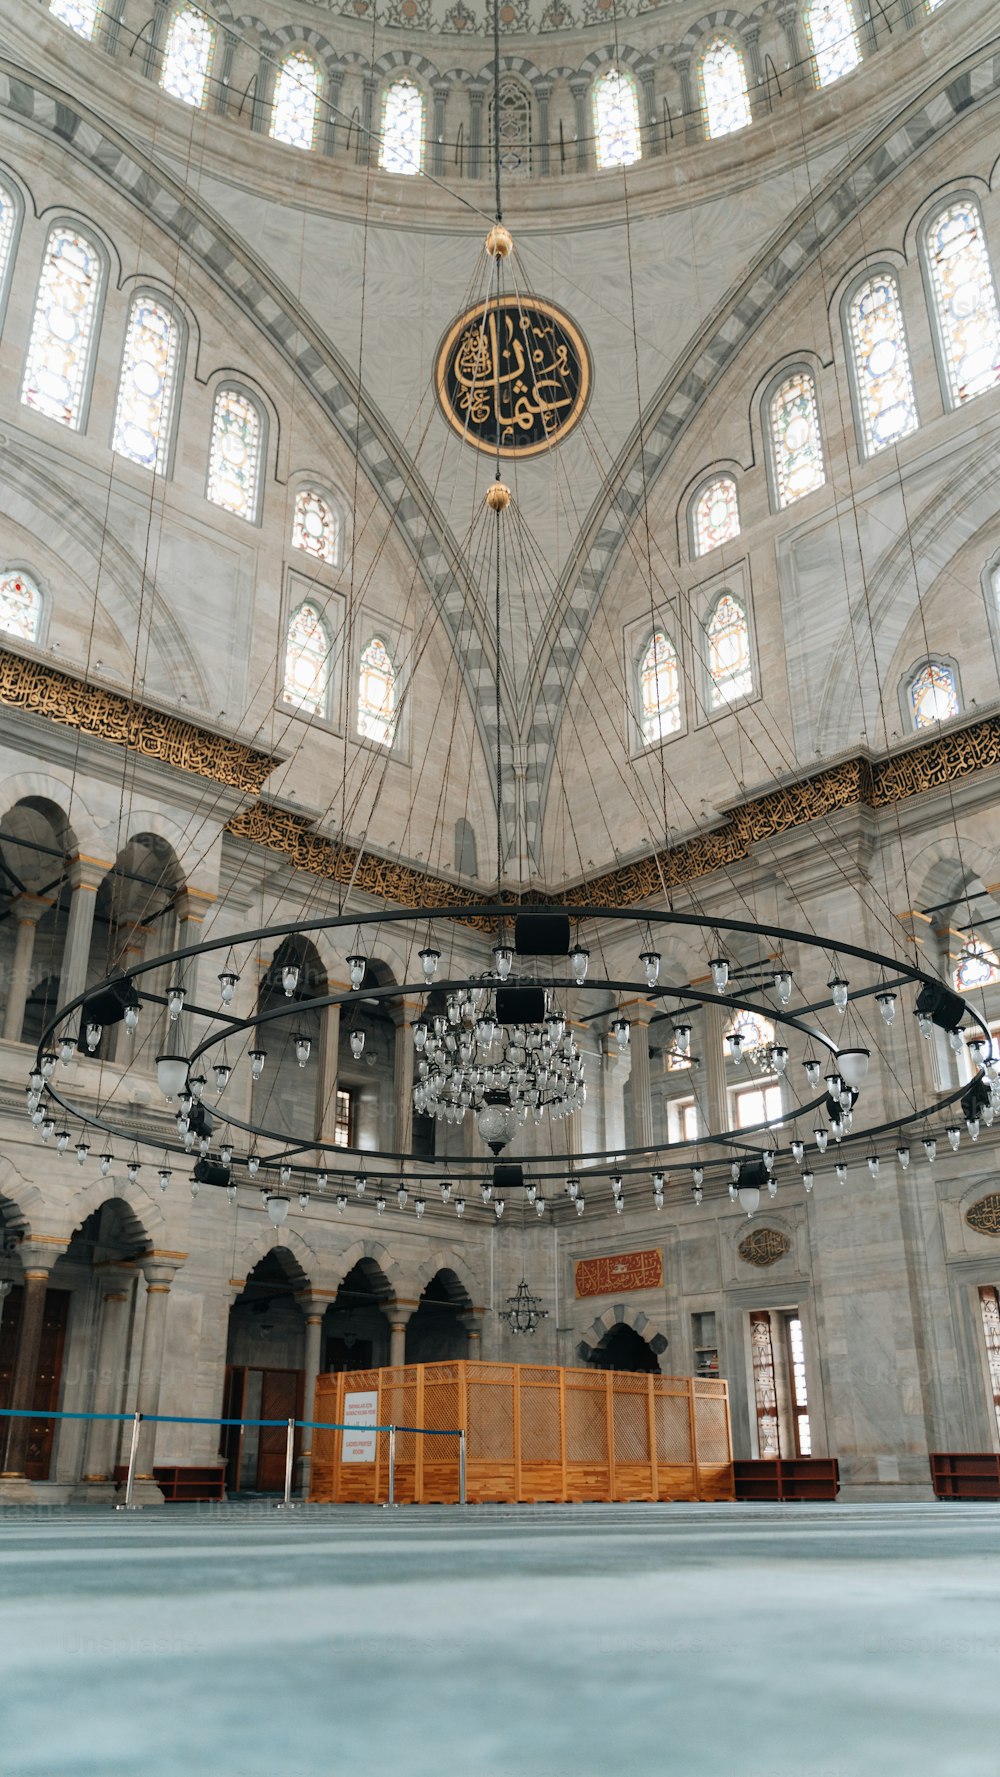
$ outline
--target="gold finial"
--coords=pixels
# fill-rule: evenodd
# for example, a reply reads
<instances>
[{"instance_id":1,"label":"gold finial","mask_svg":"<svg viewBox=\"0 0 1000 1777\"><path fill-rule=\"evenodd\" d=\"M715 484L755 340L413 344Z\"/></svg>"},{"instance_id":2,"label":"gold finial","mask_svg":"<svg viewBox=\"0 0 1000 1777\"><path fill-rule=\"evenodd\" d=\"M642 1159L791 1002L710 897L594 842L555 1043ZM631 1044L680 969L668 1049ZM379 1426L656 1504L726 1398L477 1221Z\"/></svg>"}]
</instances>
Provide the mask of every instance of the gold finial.
<instances>
[{"instance_id":1,"label":"gold finial","mask_svg":"<svg viewBox=\"0 0 1000 1777\"><path fill-rule=\"evenodd\" d=\"M504 484L498 480L491 485L486 494L486 502L490 509L496 513L504 511L508 507L511 498L510 489Z\"/></svg>"},{"instance_id":2,"label":"gold finial","mask_svg":"<svg viewBox=\"0 0 1000 1777\"><path fill-rule=\"evenodd\" d=\"M513 250L513 238L507 227L500 223L492 226L486 238L486 250L490 256L502 259L506 258Z\"/></svg>"}]
</instances>

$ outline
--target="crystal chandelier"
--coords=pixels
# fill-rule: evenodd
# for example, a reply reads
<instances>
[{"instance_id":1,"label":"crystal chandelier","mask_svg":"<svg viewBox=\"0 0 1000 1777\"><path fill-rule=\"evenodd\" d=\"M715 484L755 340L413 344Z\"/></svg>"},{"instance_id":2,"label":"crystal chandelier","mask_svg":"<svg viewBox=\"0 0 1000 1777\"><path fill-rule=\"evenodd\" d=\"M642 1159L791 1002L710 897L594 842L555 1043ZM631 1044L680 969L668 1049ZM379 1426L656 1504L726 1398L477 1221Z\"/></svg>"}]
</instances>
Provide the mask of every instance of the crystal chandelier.
<instances>
[{"instance_id":1,"label":"crystal chandelier","mask_svg":"<svg viewBox=\"0 0 1000 1777\"><path fill-rule=\"evenodd\" d=\"M532 1294L526 1281L523 1277L517 1287L516 1294L507 1298L507 1304L500 1317L507 1322L512 1333L519 1334L524 1333L533 1334L540 1321L548 1317L548 1311L541 1307L540 1299Z\"/></svg>"}]
</instances>

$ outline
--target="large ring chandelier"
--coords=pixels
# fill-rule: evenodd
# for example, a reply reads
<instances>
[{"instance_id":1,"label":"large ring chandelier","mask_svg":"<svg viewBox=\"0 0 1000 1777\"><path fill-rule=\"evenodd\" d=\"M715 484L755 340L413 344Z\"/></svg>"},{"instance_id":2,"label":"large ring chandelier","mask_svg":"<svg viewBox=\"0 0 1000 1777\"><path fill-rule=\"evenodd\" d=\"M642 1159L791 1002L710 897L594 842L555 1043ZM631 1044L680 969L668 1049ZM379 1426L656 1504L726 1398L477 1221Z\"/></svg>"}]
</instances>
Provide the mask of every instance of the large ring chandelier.
<instances>
[{"instance_id":1,"label":"large ring chandelier","mask_svg":"<svg viewBox=\"0 0 1000 1777\"><path fill-rule=\"evenodd\" d=\"M512 1191L541 1215L560 1204L581 1215L586 1199L603 1196L619 1211L639 1180L662 1208L665 1190L695 1195L726 1189L752 1213L763 1189L773 1195L783 1174L811 1190L814 1156L834 1157L838 1176L845 1178L849 1156L861 1157L875 1177L884 1158L909 1165L911 1134L933 1162L941 1133L953 1147L991 1120L1000 1094L1000 1071L985 1020L962 997L910 963L855 945L757 922L643 909L493 904L314 918L212 938L109 976L58 1010L43 1034L28 1084L28 1115L41 1138L91 1164L94 1131L103 1137L97 1164L105 1175L117 1161L135 1178L143 1164L157 1166L165 1189L175 1160L193 1161L192 1187L263 1188L276 1223L287 1215L287 1187L345 1208L352 1197L385 1210L387 1191L422 1215L432 1186L462 1215L469 1187L482 1193L484 1213L500 1217ZM350 933L350 987L309 1000L310 1010L392 998L420 1006L407 1039L415 1044L414 1106L447 1121L476 1119L482 1157L338 1146L307 1129L291 1137L253 1113L253 1094L239 1093L241 1069L261 1080L279 1043L308 1067L311 1044L297 1032L296 969L285 969L285 1000L240 1018L233 1011L240 953L259 955L288 938L322 934ZM690 1060L698 1018L707 1006L725 1007L731 1067L764 1065L783 1080L783 1111L750 1127L709 1127L693 1138L616 1148L560 1145L553 1127L585 1101L587 1067L572 1026L587 1019L604 1020L618 1049L628 1050L631 1026L625 1007L639 1001L647 1018L664 1020L670 1054ZM923 1036L939 1031L970 1056L972 1081L887 1119L866 1116L866 1086L873 1045L891 1075L900 1012L913 1014ZM496 931L492 972L440 980L442 951L428 939L420 950L421 978L387 986L364 985L382 927L405 928L416 951L420 932L444 933L451 921ZM165 1007L168 1029L198 1032L186 1052L179 1043L155 1058L162 1105L144 1104L128 1067L103 1099L98 1063L71 1087L61 1065L95 1052L107 1027L122 1023L134 1044L148 1043ZM705 976L694 982L665 980L654 936L679 931L699 939L705 954ZM594 950L616 947L622 926L633 930L637 970L610 976L591 966ZM180 982L218 966L219 1005L193 1002ZM740 1020L748 1016L775 1029L766 1055L744 1051ZM726 954L727 937L744 952L755 941L761 960L752 966L752 991L740 990L740 972ZM548 1150L533 1145L537 1124L550 1124ZM805 984L826 978L824 990L812 995Z\"/></svg>"}]
</instances>

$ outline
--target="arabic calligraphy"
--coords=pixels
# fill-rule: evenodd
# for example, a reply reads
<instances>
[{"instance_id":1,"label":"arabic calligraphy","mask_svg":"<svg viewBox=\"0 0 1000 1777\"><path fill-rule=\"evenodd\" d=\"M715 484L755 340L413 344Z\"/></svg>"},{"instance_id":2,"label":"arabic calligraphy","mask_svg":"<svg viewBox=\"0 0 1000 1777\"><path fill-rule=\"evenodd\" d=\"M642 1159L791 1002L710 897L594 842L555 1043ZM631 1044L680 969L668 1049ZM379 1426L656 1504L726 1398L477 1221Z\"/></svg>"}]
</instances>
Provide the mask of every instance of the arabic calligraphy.
<instances>
[{"instance_id":1,"label":"arabic calligraphy","mask_svg":"<svg viewBox=\"0 0 1000 1777\"><path fill-rule=\"evenodd\" d=\"M580 419L589 395L591 376L589 356L580 334L567 317L547 302L512 297L482 302L452 323L438 353L437 386L442 409L454 429L479 449L507 457L537 454L564 438Z\"/></svg>"},{"instance_id":2,"label":"arabic calligraphy","mask_svg":"<svg viewBox=\"0 0 1000 1777\"><path fill-rule=\"evenodd\" d=\"M640 1251L578 1261L575 1267L575 1290L577 1298L662 1287L663 1282L662 1249L647 1249Z\"/></svg>"}]
</instances>

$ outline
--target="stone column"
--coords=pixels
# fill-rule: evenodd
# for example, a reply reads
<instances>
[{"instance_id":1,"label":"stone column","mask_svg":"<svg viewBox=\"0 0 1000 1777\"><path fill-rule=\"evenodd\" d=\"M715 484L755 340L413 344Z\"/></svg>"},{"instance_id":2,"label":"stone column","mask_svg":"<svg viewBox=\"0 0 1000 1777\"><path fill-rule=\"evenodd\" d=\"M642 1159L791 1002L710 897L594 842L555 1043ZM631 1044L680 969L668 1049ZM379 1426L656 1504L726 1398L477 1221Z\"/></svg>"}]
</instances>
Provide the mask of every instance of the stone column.
<instances>
[{"instance_id":1,"label":"stone column","mask_svg":"<svg viewBox=\"0 0 1000 1777\"><path fill-rule=\"evenodd\" d=\"M640 73L640 80L645 118L642 134L645 144L645 151L650 158L661 154L661 142L656 109L655 80L654 71L650 69Z\"/></svg>"},{"instance_id":2,"label":"stone column","mask_svg":"<svg viewBox=\"0 0 1000 1777\"><path fill-rule=\"evenodd\" d=\"M11 903L11 912L17 920L17 933L14 958L12 963L2 1033L5 1040L20 1042L26 1004L30 985L33 954L38 921L53 903L29 894L22 894Z\"/></svg>"},{"instance_id":3,"label":"stone column","mask_svg":"<svg viewBox=\"0 0 1000 1777\"><path fill-rule=\"evenodd\" d=\"M471 89L469 93L470 115L469 158L468 174L472 178L478 178L481 172L482 126L484 90Z\"/></svg>"},{"instance_id":4,"label":"stone column","mask_svg":"<svg viewBox=\"0 0 1000 1777\"><path fill-rule=\"evenodd\" d=\"M431 173L439 177L444 174L444 139L445 109L451 87L447 84L437 84L432 87L433 109L432 118Z\"/></svg>"},{"instance_id":5,"label":"stone column","mask_svg":"<svg viewBox=\"0 0 1000 1777\"><path fill-rule=\"evenodd\" d=\"M127 922L117 929L119 941L115 961L115 968L127 974L144 959L147 940L152 934L153 929L138 922ZM134 1048L134 1040L128 1036L123 1019L112 1030L108 1047L108 1059L121 1063L130 1059Z\"/></svg>"},{"instance_id":6,"label":"stone column","mask_svg":"<svg viewBox=\"0 0 1000 1777\"><path fill-rule=\"evenodd\" d=\"M128 1324L127 1308L131 1297L131 1279L110 1272L101 1279L101 1306L97 1336L95 1367L96 1373L91 1409L95 1413L114 1413L121 1410L123 1396L125 1343ZM95 1419L88 1423L84 1458L83 1487L107 1487L112 1480L114 1454L121 1424L111 1419Z\"/></svg>"},{"instance_id":7,"label":"stone column","mask_svg":"<svg viewBox=\"0 0 1000 1777\"><path fill-rule=\"evenodd\" d=\"M228 109L230 87L233 61L238 42L236 34L229 30L224 30L216 67L214 71L216 78L216 88L211 103L216 114L225 115Z\"/></svg>"},{"instance_id":8,"label":"stone column","mask_svg":"<svg viewBox=\"0 0 1000 1777\"><path fill-rule=\"evenodd\" d=\"M746 26L743 32L743 42L746 52L749 98L752 117L757 121L767 113L767 98L763 67L759 44L760 31L758 25Z\"/></svg>"},{"instance_id":9,"label":"stone column","mask_svg":"<svg viewBox=\"0 0 1000 1777\"><path fill-rule=\"evenodd\" d=\"M532 160L531 171L537 170L541 176L549 176L551 169L551 161L549 136L550 126L549 105L551 94L551 87L546 84L539 84L534 87L534 96L537 103L539 139L537 157L537 168Z\"/></svg>"},{"instance_id":10,"label":"stone column","mask_svg":"<svg viewBox=\"0 0 1000 1777\"><path fill-rule=\"evenodd\" d=\"M610 1038L611 1047L604 1053L603 1062L604 1147L609 1151L617 1151L626 1145L623 1095L629 1057L618 1054L614 1038Z\"/></svg>"},{"instance_id":11,"label":"stone column","mask_svg":"<svg viewBox=\"0 0 1000 1777\"><path fill-rule=\"evenodd\" d=\"M341 1006L329 1006L320 1014L321 1024L317 1064L315 1130L317 1141L333 1143L335 1134L337 1086L338 1079ZM331 991L337 991L337 984L331 984ZM319 1154L318 1162L322 1162L323 1156Z\"/></svg>"},{"instance_id":12,"label":"stone column","mask_svg":"<svg viewBox=\"0 0 1000 1777\"><path fill-rule=\"evenodd\" d=\"M376 83L373 77L365 76L362 83L362 112L357 151L357 161L359 165L378 164L378 146L373 137L373 124Z\"/></svg>"},{"instance_id":13,"label":"stone column","mask_svg":"<svg viewBox=\"0 0 1000 1777\"><path fill-rule=\"evenodd\" d=\"M59 990L59 1005L63 1006L83 992L86 987L97 890L113 865L78 855L70 861L67 873L71 894ZM72 1022L75 1031L79 1031L80 1020L77 1013Z\"/></svg>"},{"instance_id":14,"label":"stone column","mask_svg":"<svg viewBox=\"0 0 1000 1777\"><path fill-rule=\"evenodd\" d=\"M165 1340L167 1307L170 1289L177 1267L176 1261L162 1259L154 1254L139 1261L146 1283L146 1309L143 1327L135 1409L146 1416L158 1413ZM136 1481L144 1484L144 1498L150 1502L162 1499L154 1480L156 1425L147 1421L140 1430L136 1469Z\"/></svg>"},{"instance_id":15,"label":"stone column","mask_svg":"<svg viewBox=\"0 0 1000 1777\"><path fill-rule=\"evenodd\" d=\"M404 1001L392 1010L396 1028L394 1050L394 1148L400 1152L409 1152L412 1146L414 1051L412 1034L409 1027L409 1015L413 1008Z\"/></svg>"},{"instance_id":16,"label":"stone column","mask_svg":"<svg viewBox=\"0 0 1000 1777\"><path fill-rule=\"evenodd\" d=\"M404 1307L393 1303L387 1311L390 1325L390 1367L403 1367L406 1361L405 1351L406 1331L409 1320L414 1311L412 1307Z\"/></svg>"},{"instance_id":17,"label":"stone column","mask_svg":"<svg viewBox=\"0 0 1000 1777\"><path fill-rule=\"evenodd\" d=\"M10 1408L23 1410L30 1409L34 1403L41 1343L46 1292L51 1269L57 1255L42 1246L39 1250L25 1243L20 1250L23 1269L23 1302L18 1342L10 1389ZM27 1485L25 1473L30 1421L26 1416L7 1420L4 1457L0 1480L0 1498L5 1493L4 1483L13 1483L12 1496L23 1495Z\"/></svg>"},{"instance_id":18,"label":"stone column","mask_svg":"<svg viewBox=\"0 0 1000 1777\"><path fill-rule=\"evenodd\" d=\"M343 71L334 71L328 77L327 91L328 97L328 111L322 133L321 150L326 156L334 156L337 144L337 127L340 120L341 97L344 76Z\"/></svg>"},{"instance_id":19,"label":"stone column","mask_svg":"<svg viewBox=\"0 0 1000 1777\"><path fill-rule=\"evenodd\" d=\"M649 1043L648 1011L643 1007L642 1015L634 1014L631 1018L630 1047L630 1075L632 1110L631 1145L650 1147L654 1142Z\"/></svg>"},{"instance_id":20,"label":"stone column","mask_svg":"<svg viewBox=\"0 0 1000 1777\"><path fill-rule=\"evenodd\" d=\"M269 126L273 87L273 79L271 63L267 55L262 52L259 58L251 112L251 130L256 133L266 133Z\"/></svg>"},{"instance_id":21,"label":"stone column","mask_svg":"<svg viewBox=\"0 0 1000 1777\"><path fill-rule=\"evenodd\" d=\"M175 948L179 949L198 944L201 939L203 922L210 898L194 891L184 890L176 895L174 903L175 915ZM172 1053L188 1054L193 1041L191 1014L183 1011L174 1028L174 1040L168 1044ZM188 1001L198 997L197 960L189 958L177 965L175 978L184 987Z\"/></svg>"},{"instance_id":22,"label":"stone column","mask_svg":"<svg viewBox=\"0 0 1000 1777\"><path fill-rule=\"evenodd\" d=\"M327 1301L310 1296L298 1297L305 1321L304 1355L303 1419L308 1421L314 1417L314 1401L315 1387L321 1364L322 1326ZM298 1468L298 1484L303 1497L308 1498L311 1475L311 1457L313 1442L312 1426L304 1425L301 1434Z\"/></svg>"},{"instance_id":23,"label":"stone column","mask_svg":"<svg viewBox=\"0 0 1000 1777\"><path fill-rule=\"evenodd\" d=\"M730 1009L705 1003L702 1014L704 1049L703 1057L706 1103L702 1120L707 1120L711 1128L724 1129L729 1127L729 1110L727 1068L724 1039L726 1029L730 1027L733 1015Z\"/></svg>"},{"instance_id":24,"label":"stone column","mask_svg":"<svg viewBox=\"0 0 1000 1777\"><path fill-rule=\"evenodd\" d=\"M577 144L576 169L581 172L587 170L588 162L587 149L593 130L588 117L587 101L590 84L589 79L577 77L570 80L569 84L575 107L575 125ZM594 150L594 164L596 164L596 144Z\"/></svg>"},{"instance_id":25,"label":"stone column","mask_svg":"<svg viewBox=\"0 0 1000 1777\"><path fill-rule=\"evenodd\" d=\"M161 52L164 41L170 0L155 0L155 8L150 31L147 37L143 63L143 72L147 78L153 80L157 78L161 63Z\"/></svg>"},{"instance_id":26,"label":"stone column","mask_svg":"<svg viewBox=\"0 0 1000 1777\"><path fill-rule=\"evenodd\" d=\"M478 1317L473 1312L462 1318L462 1323L466 1330L468 1338L468 1361L481 1361L481 1329Z\"/></svg>"},{"instance_id":27,"label":"stone column","mask_svg":"<svg viewBox=\"0 0 1000 1777\"><path fill-rule=\"evenodd\" d=\"M799 4L793 3L779 7L777 17L785 36L788 53L788 65L795 81L807 81L809 71L806 66L805 49L801 28Z\"/></svg>"},{"instance_id":28,"label":"stone column","mask_svg":"<svg viewBox=\"0 0 1000 1777\"><path fill-rule=\"evenodd\" d=\"M691 143L700 141L703 131L700 106L696 105L690 70L690 56L680 56L673 58L673 64L678 76L681 92L681 107L683 120L685 141Z\"/></svg>"}]
</instances>

